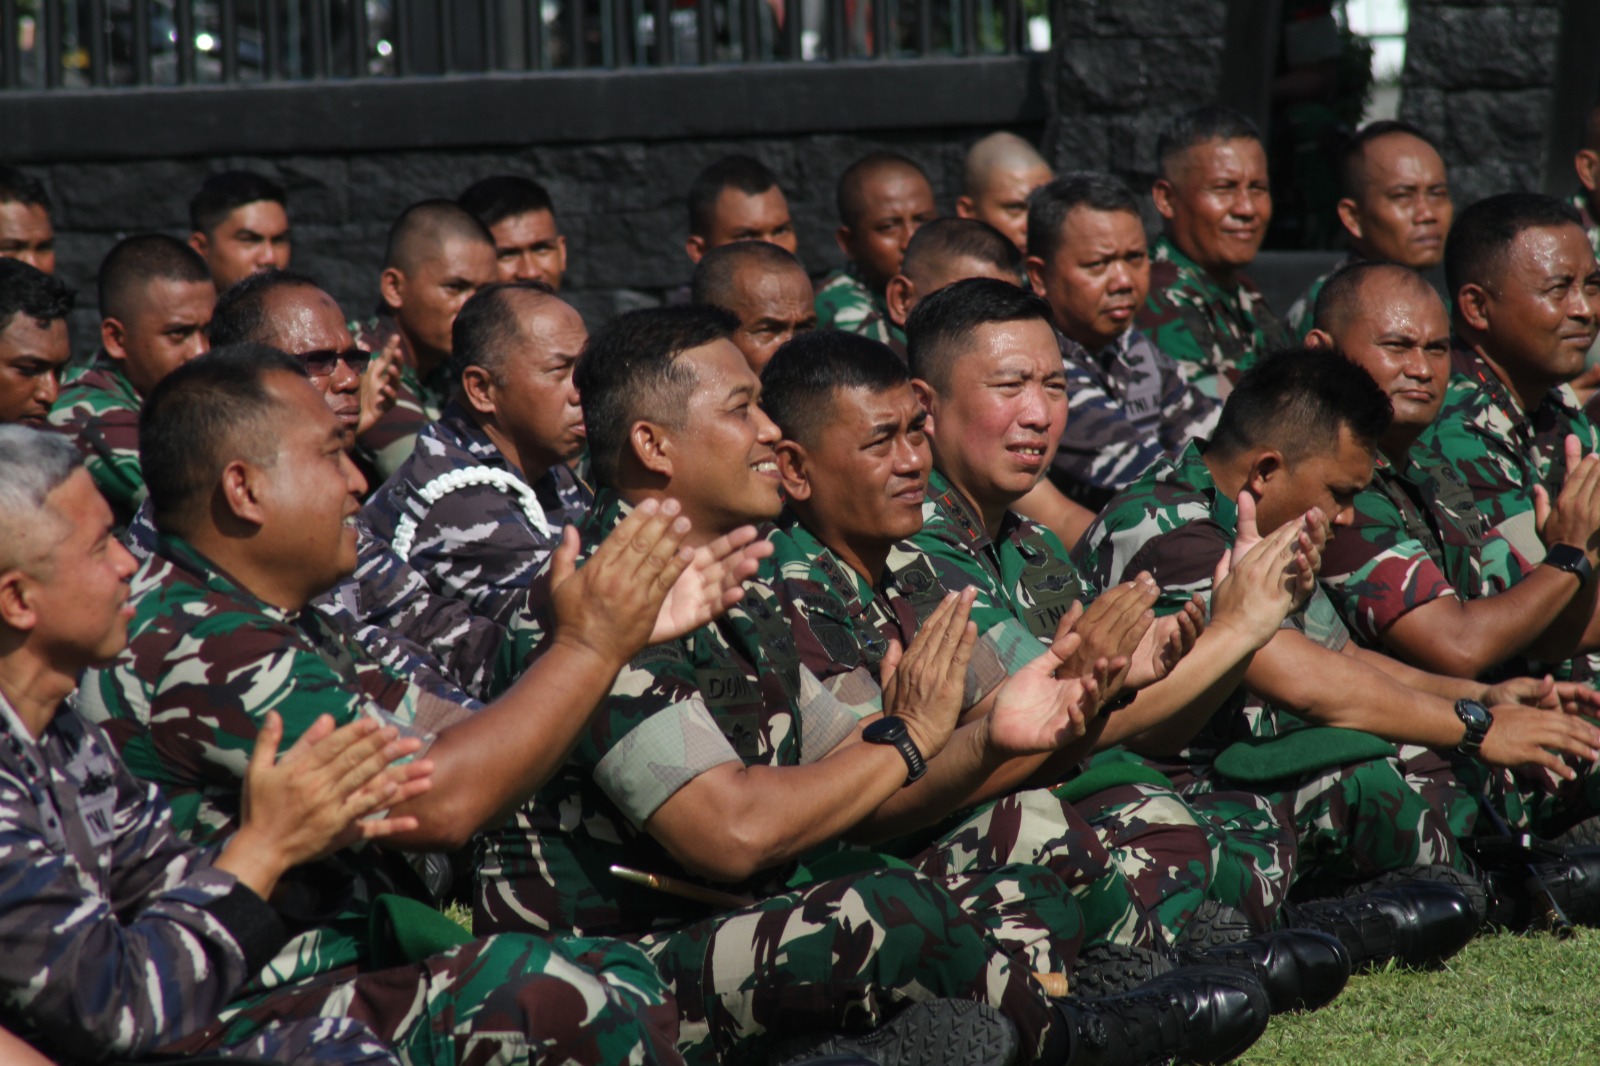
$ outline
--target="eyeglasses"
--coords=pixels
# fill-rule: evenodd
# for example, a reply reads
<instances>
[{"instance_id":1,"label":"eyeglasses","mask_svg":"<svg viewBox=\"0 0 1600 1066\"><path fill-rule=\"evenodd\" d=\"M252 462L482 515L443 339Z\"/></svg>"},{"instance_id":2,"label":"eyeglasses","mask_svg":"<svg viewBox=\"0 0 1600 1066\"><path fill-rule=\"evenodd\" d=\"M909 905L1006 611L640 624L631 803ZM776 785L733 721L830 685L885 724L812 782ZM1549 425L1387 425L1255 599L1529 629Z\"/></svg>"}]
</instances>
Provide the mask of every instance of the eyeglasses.
<instances>
[{"instance_id":1,"label":"eyeglasses","mask_svg":"<svg viewBox=\"0 0 1600 1066\"><path fill-rule=\"evenodd\" d=\"M335 372L338 362L343 361L353 373L359 376L365 371L371 359L371 353L354 347L342 351L327 349L298 353L297 357L303 361L308 374L313 377L329 377Z\"/></svg>"}]
</instances>

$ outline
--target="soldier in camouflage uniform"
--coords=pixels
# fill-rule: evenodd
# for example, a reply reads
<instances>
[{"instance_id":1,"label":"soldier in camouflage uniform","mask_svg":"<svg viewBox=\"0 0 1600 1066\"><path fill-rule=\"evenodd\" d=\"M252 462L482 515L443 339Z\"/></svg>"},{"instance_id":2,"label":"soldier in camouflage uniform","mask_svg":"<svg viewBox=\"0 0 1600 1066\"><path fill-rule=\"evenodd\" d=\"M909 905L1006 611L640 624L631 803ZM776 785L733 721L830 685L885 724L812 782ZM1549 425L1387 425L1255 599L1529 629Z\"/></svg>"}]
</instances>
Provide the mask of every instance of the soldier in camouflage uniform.
<instances>
[{"instance_id":1,"label":"soldier in camouflage uniform","mask_svg":"<svg viewBox=\"0 0 1600 1066\"><path fill-rule=\"evenodd\" d=\"M718 306L733 313L741 322L732 339L757 375L778 347L797 334L815 329L817 321L811 281L798 259L778 245L760 240L739 240L711 250L700 259L692 276L688 303Z\"/></svg>"},{"instance_id":2,"label":"soldier in camouflage uniform","mask_svg":"<svg viewBox=\"0 0 1600 1066\"><path fill-rule=\"evenodd\" d=\"M138 459L138 417L142 399L168 371L208 349L207 332L216 296L205 262L191 248L174 238L158 234L143 234L120 241L101 263L98 278L103 346L91 365L67 376L49 423L72 437L84 454L90 472L123 528L127 526L145 495Z\"/></svg>"},{"instance_id":3,"label":"soldier in camouflage uniform","mask_svg":"<svg viewBox=\"0 0 1600 1066\"><path fill-rule=\"evenodd\" d=\"M1478 677L1525 649L1542 660L1568 658L1596 612L1592 582L1552 565L1533 567L1499 534L1489 529L1456 472L1411 447L1437 414L1450 368L1449 326L1443 303L1420 276L1395 264L1368 264L1336 276L1323 291L1311 343L1336 348L1370 373L1390 397L1396 418L1382 442L1371 485L1355 497L1351 528L1329 545L1322 573L1323 586L1360 643L1442 673ZM1595 811L1600 794L1590 762L1573 761L1576 780L1564 780L1562 760L1548 752L1533 773L1491 769L1474 758L1407 748L1401 754L1417 767L1434 765L1431 774L1413 768L1410 780L1448 817L1457 836L1470 835L1478 824L1478 797L1489 783L1509 822L1551 837ZM1545 541L1600 562L1600 457L1577 462L1573 454L1565 486L1540 532ZM1554 716L1524 712L1493 725L1503 732L1567 724ZM1569 682L1558 694L1577 707L1600 707L1600 693Z\"/></svg>"},{"instance_id":4,"label":"soldier in camouflage uniform","mask_svg":"<svg viewBox=\"0 0 1600 1066\"><path fill-rule=\"evenodd\" d=\"M408 207L391 227L380 285L381 300L378 314L364 323L351 322L349 328L364 349L379 353L394 336L399 336L403 370L395 403L372 427L361 434L360 447L369 454L380 478L388 479L411 452L417 432L438 418L456 387L449 369L454 318L471 294L498 278L493 236L471 215L447 200L426 200Z\"/></svg>"},{"instance_id":5,"label":"soldier in camouflage uniform","mask_svg":"<svg viewBox=\"0 0 1600 1066\"><path fill-rule=\"evenodd\" d=\"M838 181L837 202L840 224L836 238L849 263L825 276L817 291L815 301L819 329L841 329L887 343L904 343L904 335L888 318L885 296L886 285L900 270L907 245L920 226L938 217L934 194L926 175L915 163L895 152L872 152L847 168Z\"/></svg>"},{"instance_id":6,"label":"soldier in camouflage uniform","mask_svg":"<svg viewBox=\"0 0 1600 1066\"><path fill-rule=\"evenodd\" d=\"M398 1060L358 1021L346 1018L283 1020L242 1041L196 1038L287 938L286 921L267 901L288 868L335 844L359 816L388 798L376 790L363 802L356 792L406 747L382 754L392 735L363 722L331 736L322 728L293 753L310 772L298 775L273 762L274 740L265 739L245 787L254 800L253 815L233 838L204 851L178 838L166 800L155 786L135 779L119 761L108 739L64 702L82 669L116 651L125 640L125 621L118 616L135 563L111 538L112 516L72 445L59 438L12 426L0 427L0 494L4 499L0 584L31 582L30 597L54 590L64 597L33 617L4 612L6 682L0 690L0 989L4 991L3 1023L53 1053L85 1061L110 1055L140 1056L181 1039L215 1054L273 1061L396 1066ZM368 757L360 775L340 784L337 755ZM368 836L407 824L405 819L367 825Z\"/></svg>"},{"instance_id":7,"label":"soldier in camouflage uniform","mask_svg":"<svg viewBox=\"0 0 1600 1066\"><path fill-rule=\"evenodd\" d=\"M581 317L567 304L528 283L496 283L470 299L455 320L453 368L458 378L456 397L418 437L417 447L391 480L366 503L361 517L377 540L389 545L441 595L465 602L475 614L503 623L526 604L531 578L560 541L563 528L585 511L591 496L566 464L583 447L583 416L570 377L587 335Z\"/></svg>"},{"instance_id":8,"label":"soldier in camouflage uniform","mask_svg":"<svg viewBox=\"0 0 1600 1066\"><path fill-rule=\"evenodd\" d=\"M71 357L66 319L76 298L72 289L19 259L0 258L0 370L0 424L21 423L42 428L58 396L59 377Z\"/></svg>"},{"instance_id":9,"label":"soldier in camouflage uniform","mask_svg":"<svg viewBox=\"0 0 1600 1066\"><path fill-rule=\"evenodd\" d=\"M158 781L173 799L177 829L203 842L237 823L245 758L269 711L282 717L286 737L296 738L326 713L339 722L374 716L424 740L438 787L399 808L420 823L400 844L418 850L458 849L480 826L515 806L553 769L620 664L642 644L672 576L684 567L674 552L683 535L668 516L647 508L621 535L630 548L603 547L583 573L555 585L556 636L513 691L478 712L447 702L386 671L304 606L355 564L353 517L362 480L343 454L341 428L292 356L231 347L204 356L169 375L147 403L141 449L161 542L135 581L130 645L113 663L87 675L80 703L89 717L104 721L137 775ZM432 902L400 855L386 849L327 859L305 878L306 908L332 919L295 937L228 1008L217 1037L235 1041L281 1019L356 1014L411 1063L470 1061L476 1056L591 1062L674 1061L675 1015L650 963L630 945L598 940L544 940L516 935L467 942L407 928L418 919L379 894ZM683 624L698 625L756 564L734 554L709 553L691 570L696 584ZM291 479L295 487L257 485L266 506L225 520L194 500L214 493L206 455L240 477ZM252 535L235 539L216 530L221 521L250 523ZM386 908L399 937L378 919Z\"/></svg>"},{"instance_id":10,"label":"soldier in camouflage uniform","mask_svg":"<svg viewBox=\"0 0 1600 1066\"><path fill-rule=\"evenodd\" d=\"M1086 1030L1016 986L1014 967L1059 974L1071 968L1081 933L1078 908L1058 877L1035 865L1015 862L1008 841L964 833L906 863L887 856L842 850L840 838L896 836L942 812L921 810L941 773L938 753L954 727L965 671L964 607L953 597L942 604L900 665L889 703L915 752L863 741L860 721L878 711L824 686L802 662L768 574L763 574L722 621L636 657L556 779L504 829L487 835L474 928L527 927L637 936L671 981L685 1015L684 1044L690 1059L752 1055L779 1020L815 1023L846 1004L837 1000L787 1007L783 986L795 980L830 979L871 1019L896 998L925 999L929 990L988 1002L1004 1011L1021 1033L1024 1059L1047 1061ZM737 321L717 309L686 307L632 313L592 338L578 369L600 497L584 525L586 542L610 527L637 501L671 490L703 537L742 520L776 515L780 500L772 449L777 431L755 405L759 383L728 338ZM759 927L732 907L754 898L772 944L798 921L826 929L868 928L885 949L863 952L828 934L783 944L778 956L749 942ZM1008 822L1020 854L1063 846L1047 835L1065 828L1059 804L1021 801ZM1046 721L1064 720L1077 685L1035 673L1033 693ZM884 954L897 937L931 918L916 938L958 939L894 966ZM703 958L717 957L732 991L697 1017ZM1178 983L1157 1003L1127 1008L1158 1031L1152 1011L1185 1011L1202 986ZM677 879L662 894L615 875L614 863ZM939 902L933 910L884 907L896 891ZM996 697L996 718L1015 715L1021 685ZM934 769L927 785L916 785L920 750ZM675 433L653 416L666 410L685 433ZM993 946L997 942L1013 960L997 970ZM974 919L993 937L966 940ZM840 914L849 893L861 895L862 904Z\"/></svg>"},{"instance_id":11,"label":"soldier in camouflage uniform","mask_svg":"<svg viewBox=\"0 0 1600 1066\"><path fill-rule=\"evenodd\" d=\"M1383 120L1367 124L1342 146L1337 162L1342 197L1336 207L1352 251L1340 267L1362 260L1391 261L1420 272L1433 269L1440 264L1454 212L1445 165L1435 145L1422 131L1406 122ZM1317 278L1290 308L1286 323L1295 336L1303 341L1313 327L1313 316L1320 291L1338 267Z\"/></svg>"},{"instance_id":12,"label":"soldier in camouflage uniform","mask_svg":"<svg viewBox=\"0 0 1600 1066\"><path fill-rule=\"evenodd\" d=\"M1066 427L1049 475L1064 492L1096 511L1162 454L1173 455L1193 438L1207 436L1215 425L1219 404L1186 381L1175 362L1133 325L1133 316L1150 291L1150 264L1137 200L1126 186L1110 175L1082 174L1059 179L1036 192L1030 201L1028 269L1034 289L1050 303L1057 329L1073 343L1063 347L1065 360L1112 402L1089 407L1069 378L1069 411Z\"/></svg>"},{"instance_id":13,"label":"soldier in camouflage uniform","mask_svg":"<svg viewBox=\"0 0 1600 1066\"><path fill-rule=\"evenodd\" d=\"M1212 397L1223 398L1237 376L1264 355L1287 345L1291 337L1243 271L1255 258L1272 215L1265 154L1258 131L1246 117L1220 105L1207 105L1179 116L1163 130L1157 144L1159 175L1151 193L1166 226L1153 247L1150 292L1134 321L1161 350L1176 361L1187 380Z\"/></svg>"}]
</instances>

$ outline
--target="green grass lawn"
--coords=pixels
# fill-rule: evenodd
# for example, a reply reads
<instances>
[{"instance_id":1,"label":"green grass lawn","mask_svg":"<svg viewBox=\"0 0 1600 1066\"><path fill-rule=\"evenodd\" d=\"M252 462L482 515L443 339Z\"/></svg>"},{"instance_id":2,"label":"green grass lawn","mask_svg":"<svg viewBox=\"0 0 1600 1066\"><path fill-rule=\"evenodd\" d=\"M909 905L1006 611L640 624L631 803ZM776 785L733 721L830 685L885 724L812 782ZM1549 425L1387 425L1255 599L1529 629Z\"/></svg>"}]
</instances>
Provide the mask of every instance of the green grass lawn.
<instances>
[{"instance_id":1,"label":"green grass lawn","mask_svg":"<svg viewBox=\"0 0 1600 1066\"><path fill-rule=\"evenodd\" d=\"M1249 1066L1355 1066L1361 1064L1484 1064L1488 1066L1527 1066L1600 1063L1600 930L1580 930L1575 938L1561 943L1548 936L1495 935L1476 939L1441 972L1420 974L1390 971L1355 977L1335 1003L1315 1014L1277 1017L1261 1040L1240 1062Z\"/></svg>"}]
</instances>

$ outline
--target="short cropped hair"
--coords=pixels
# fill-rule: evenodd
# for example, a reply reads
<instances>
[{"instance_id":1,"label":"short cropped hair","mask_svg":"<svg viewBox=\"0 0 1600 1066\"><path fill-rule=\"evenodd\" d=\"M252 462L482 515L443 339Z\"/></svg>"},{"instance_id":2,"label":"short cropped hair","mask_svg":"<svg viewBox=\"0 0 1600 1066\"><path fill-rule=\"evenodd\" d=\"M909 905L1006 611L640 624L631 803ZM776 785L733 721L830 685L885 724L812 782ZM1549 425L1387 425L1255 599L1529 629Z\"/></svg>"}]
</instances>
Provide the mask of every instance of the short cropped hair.
<instances>
[{"instance_id":1,"label":"short cropped hair","mask_svg":"<svg viewBox=\"0 0 1600 1066\"><path fill-rule=\"evenodd\" d=\"M44 329L54 322L66 319L75 302L76 292L64 283L19 260L0 257L0 333L8 329L17 314L25 314Z\"/></svg>"},{"instance_id":2,"label":"short cropped hair","mask_svg":"<svg viewBox=\"0 0 1600 1066\"><path fill-rule=\"evenodd\" d=\"M1365 370L1334 349L1300 348L1276 352L1243 374L1225 403L1209 447L1210 453L1225 458L1240 455L1257 447L1270 446L1281 452L1287 464L1335 450L1341 429L1348 428L1356 441L1373 451L1393 420L1390 399Z\"/></svg>"},{"instance_id":3,"label":"short cropped hair","mask_svg":"<svg viewBox=\"0 0 1600 1066\"><path fill-rule=\"evenodd\" d=\"M1048 263L1061 246L1063 225L1071 212L1080 207L1100 212L1124 211L1140 218L1140 200L1126 184L1107 172L1079 171L1064 175L1032 191L1028 201L1027 254Z\"/></svg>"},{"instance_id":4,"label":"short cropped hair","mask_svg":"<svg viewBox=\"0 0 1600 1066\"><path fill-rule=\"evenodd\" d=\"M1581 217L1576 208L1561 200L1544 194L1527 192L1500 193L1477 201L1456 216L1446 241L1444 261L1448 289L1454 299L1465 284L1488 285L1498 276L1507 250L1524 231L1537 228L1556 228L1568 225L1582 227Z\"/></svg>"},{"instance_id":5,"label":"short cropped hair","mask_svg":"<svg viewBox=\"0 0 1600 1066\"><path fill-rule=\"evenodd\" d=\"M836 187L836 206L841 224L852 228L858 224L863 209L862 200L862 189L867 179L877 170L887 168L907 168L926 178L925 172L913 160L897 152L880 150L869 153L853 163L841 174Z\"/></svg>"},{"instance_id":6,"label":"short cropped hair","mask_svg":"<svg viewBox=\"0 0 1600 1066\"><path fill-rule=\"evenodd\" d=\"M155 525L160 531L184 533L197 505L208 495L227 464L239 459L269 467L277 457L277 435L274 416L277 402L267 390L267 376L279 372L307 377L303 362L270 346L246 343L217 348L178 367L157 385L141 409L139 429L140 464L152 506Z\"/></svg>"},{"instance_id":7,"label":"short cropped hair","mask_svg":"<svg viewBox=\"0 0 1600 1066\"><path fill-rule=\"evenodd\" d=\"M494 282L479 290L463 304L452 325L451 379L458 381L468 367L477 366L485 370L497 384L503 381L503 370L509 353L516 345L523 330L517 304L512 298L517 293L552 295L554 290L544 281Z\"/></svg>"},{"instance_id":8,"label":"short cropped hair","mask_svg":"<svg viewBox=\"0 0 1600 1066\"><path fill-rule=\"evenodd\" d=\"M731 313L716 307L688 305L637 310L622 315L590 337L575 367L574 381L582 400L593 478L599 486L613 486L632 425L643 418L678 427L698 379L691 370L676 364L682 353L733 335L740 323Z\"/></svg>"},{"instance_id":9,"label":"short cropped hair","mask_svg":"<svg viewBox=\"0 0 1600 1066\"><path fill-rule=\"evenodd\" d=\"M52 205L47 191L43 183L38 178L12 166L0 164L0 204L13 202L31 206L39 206L49 212Z\"/></svg>"},{"instance_id":10,"label":"short cropped hair","mask_svg":"<svg viewBox=\"0 0 1600 1066\"><path fill-rule=\"evenodd\" d=\"M418 261L433 253L448 240L457 239L480 241L493 247L493 238L485 224L451 200L433 198L414 203L406 208L392 225L387 238L384 267L409 272L414 270Z\"/></svg>"},{"instance_id":11,"label":"short cropped hair","mask_svg":"<svg viewBox=\"0 0 1600 1066\"><path fill-rule=\"evenodd\" d=\"M724 190L731 188L750 196L764 194L778 184L775 174L764 164L749 155L735 154L718 159L700 172L692 182L687 195L688 227L691 235L705 237L710 233L717 201Z\"/></svg>"},{"instance_id":12,"label":"short cropped hair","mask_svg":"<svg viewBox=\"0 0 1600 1066\"><path fill-rule=\"evenodd\" d=\"M209 235L237 209L251 203L268 201L287 207L286 194L281 186L266 177L247 171L225 171L208 176L189 204L191 230Z\"/></svg>"},{"instance_id":13,"label":"short cropped hair","mask_svg":"<svg viewBox=\"0 0 1600 1066\"><path fill-rule=\"evenodd\" d=\"M164 234L148 233L127 237L114 246L101 263L97 277L99 310L102 318L124 319L133 312L147 282L161 280L191 283L211 283L211 276L204 259L186 243Z\"/></svg>"},{"instance_id":14,"label":"short cropped hair","mask_svg":"<svg viewBox=\"0 0 1600 1066\"><path fill-rule=\"evenodd\" d=\"M779 428L784 437L809 448L826 429L831 418L835 390L861 388L877 394L910 382L910 372L893 350L881 342L853 333L830 330L801 333L782 345L762 371L761 407Z\"/></svg>"},{"instance_id":15,"label":"short cropped hair","mask_svg":"<svg viewBox=\"0 0 1600 1066\"><path fill-rule=\"evenodd\" d=\"M804 268L796 257L785 249L769 242L745 240L722 245L707 252L696 265L690 284L691 303L729 307L735 300L735 279L741 267L748 265L771 272L793 269L804 273Z\"/></svg>"},{"instance_id":16,"label":"short cropped hair","mask_svg":"<svg viewBox=\"0 0 1600 1066\"><path fill-rule=\"evenodd\" d=\"M1367 281L1375 275L1382 274L1396 278L1400 284L1412 284L1421 289L1432 291L1431 287L1422 276L1404 265L1383 260L1360 260L1341 266L1330 276L1319 292L1313 310L1313 327L1331 333L1341 331L1352 316L1362 312L1361 297Z\"/></svg>"},{"instance_id":17,"label":"short cropped hair","mask_svg":"<svg viewBox=\"0 0 1600 1066\"><path fill-rule=\"evenodd\" d=\"M510 175L497 175L480 180L469 187L457 198L457 204L488 228L507 218L540 211L554 212L553 201L545 188L537 182L525 177Z\"/></svg>"},{"instance_id":18,"label":"short cropped hair","mask_svg":"<svg viewBox=\"0 0 1600 1066\"><path fill-rule=\"evenodd\" d=\"M1194 108L1173 118L1159 133L1156 148L1158 171L1164 179L1172 181L1178 156L1194 147L1215 141L1224 141L1240 139L1262 140L1258 127L1246 116L1233 108L1213 103Z\"/></svg>"},{"instance_id":19,"label":"short cropped hair","mask_svg":"<svg viewBox=\"0 0 1600 1066\"><path fill-rule=\"evenodd\" d=\"M912 376L924 380L939 394L947 391L954 368L971 343L974 331L985 324L1035 320L1052 323L1050 307L1043 299L1013 284L990 278L971 278L956 282L921 300L913 310L906 323L907 357Z\"/></svg>"},{"instance_id":20,"label":"short cropped hair","mask_svg":"<svg viewBox=\"0 0 1600 1066\"><path fill-rule=\"evenodd\" d=\"M318 283L308 275L290 270L283 270L251 274L233 284L220 295L215 306L209 332L210 343L215 348L250 343L263 343L274 334L273 325L267 314L266 303L268 296L279 289L302 287L323 291Z\"/></svg>"},{"instance_id":21,"label":"short cropped hair","mask_svg":"<svg viewBox=\"0 0 1600 1066\"><path fill-rule=\"evenodd\" d=\"M1392 134L1407 134L1422 141L1438 152L1439 148L1435 141L1415 125L1399 120L1378 120L1365 125L1344 141L1335 160L1341 187L1341 194L1346 197L1358 198L1363 194L1361 167L1366 148L1374 141Z\"/></svg>"},{"instance_id":22,"label":"short cropped hair","mask_svg":"<svg viewBox=\"0 0 1600 1066\"><path fill-rule=\"evenodd\" d=\"M907 245L900 273L910 276L927 264L946 263L956 259L971 258L1010 275L1020 278L1023 267L1022 255L1013 242L988 223L975 219L944 217L920 226Z\"/></svg>"},{"instance_id":23,"label":"short cropped hair","mask_svg":"<svg viewBox=\"0 0 1600 1066\"><path fill-rule=\"evenodd\" d=\"M0 425L0 571L37 564L42 541L51 539L39 536L42 515L48 496L64 483L83 463L82 455L69 437L16 424Z\"/></svg>"}]
</instances>

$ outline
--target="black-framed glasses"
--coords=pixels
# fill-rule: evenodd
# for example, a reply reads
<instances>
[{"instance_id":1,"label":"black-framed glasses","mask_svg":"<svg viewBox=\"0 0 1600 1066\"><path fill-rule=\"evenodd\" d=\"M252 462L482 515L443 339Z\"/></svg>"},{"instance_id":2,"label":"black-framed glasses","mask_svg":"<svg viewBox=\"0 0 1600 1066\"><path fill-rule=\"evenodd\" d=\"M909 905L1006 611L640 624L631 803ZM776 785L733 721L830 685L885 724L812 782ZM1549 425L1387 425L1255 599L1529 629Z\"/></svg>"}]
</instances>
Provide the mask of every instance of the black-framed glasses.
<instances>
[{"instance_id":1,"label":"black-framed glasses","mask_svg":"<svg viewBox=\"0 0 1600 1066\"><path fill-rule=\"evenodd\" d=\"M343 350L327 349L298 353L297 357L304 362L308 374L313 377L327 377L334 373L338 362L342 361L358 376L364 373L371 359L371 353L355 347Z\"/></svg>"}]
</instances>

